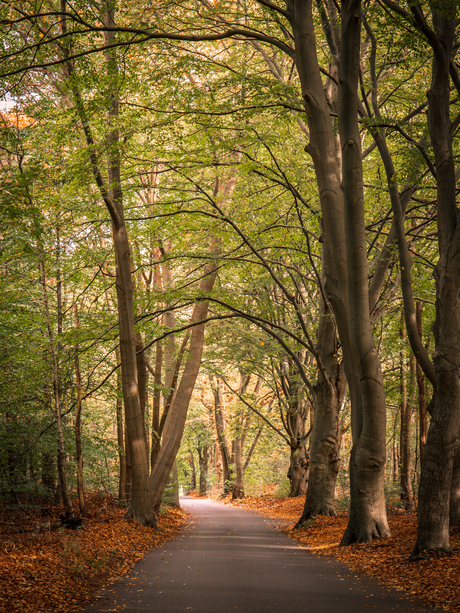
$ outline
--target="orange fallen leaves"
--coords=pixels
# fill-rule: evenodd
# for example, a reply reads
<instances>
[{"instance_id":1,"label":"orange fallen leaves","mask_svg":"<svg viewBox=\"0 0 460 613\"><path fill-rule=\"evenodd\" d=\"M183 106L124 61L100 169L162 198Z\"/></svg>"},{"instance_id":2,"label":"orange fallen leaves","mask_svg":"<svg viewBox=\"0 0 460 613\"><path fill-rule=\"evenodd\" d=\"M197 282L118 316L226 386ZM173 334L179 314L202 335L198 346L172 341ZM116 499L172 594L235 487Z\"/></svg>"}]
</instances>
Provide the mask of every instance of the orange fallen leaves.
<instances>
[{"instance_id":1,"label":"orange fallen leaves","mask_svg":"<svg viewBox=\"0 0 460 613\"><path fill-rule=\"evenodd\" d=\"M454 529L451 538L452 555L439 555L415 562L409 562L409 557L414 545L416 533L416 512L396 512L390 510L388 516L392 537L384 540L376 540L368 544L358 544L340 548L339 543L347 525L348 517L345 513L340 513L338 517L318 517L312 520L308 528L296 530L293 527L302 514L304 497L282 499L266 496L256 498L249 497L233 504L279 520L285 532L311 549L314 554L331 556L347 564L354 570L362 574L376 578L381 584L403 590L428 605L448 611L460 611L460 534Z\"/></svg>"},{"instance_id":2,"label":"orange fallen leaves","mask_svg":"<svg viewBox=\"0 0 460 613\"><path fill-rule=\"evenodd\" d=\"M7 511L2 512L0 524L0 611L9 612L39 613L51 611L58 613L79 610L107 583L124 573L148 551L163 544L167 540L175 537L187 520L180 510L170 507L167 512L160 514L159 530L142 527L130 520L124 519L125 510L117 506L115 501L93 495L87 502L91 518L84 521L83 529L73 530L58 528L56 523L60 509L50 509L47 517L18 515Z\"/></svg>"}]
</instances>

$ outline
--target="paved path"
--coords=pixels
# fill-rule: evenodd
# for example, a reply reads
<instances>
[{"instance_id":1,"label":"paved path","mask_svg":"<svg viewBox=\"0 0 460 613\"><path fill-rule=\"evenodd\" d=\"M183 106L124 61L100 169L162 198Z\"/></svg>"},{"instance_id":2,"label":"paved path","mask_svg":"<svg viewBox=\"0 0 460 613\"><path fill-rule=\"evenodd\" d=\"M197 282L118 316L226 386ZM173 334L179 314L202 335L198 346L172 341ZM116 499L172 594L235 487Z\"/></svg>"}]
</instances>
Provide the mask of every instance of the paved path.
<instances>
[{"instance_id":1,"label":"paved path","mask_svg":"<svg viewBox=\"0 0 460 613\"><path fill-rule=\"evenodd\" d=\"M373 581L358 577L344 565L325 557L315 557L295 542L273 528L275 521L241 509L201 499L183 498L180 503L191 515L192 523L178 538L151 552L131 570L129 574L102 592L94 605L85 609L83 613L93 613L106 611L225 613L351 613L372 612L376 613L434 611L410 600L399 591L382 589Z\"/></svg>"}]
</instances>

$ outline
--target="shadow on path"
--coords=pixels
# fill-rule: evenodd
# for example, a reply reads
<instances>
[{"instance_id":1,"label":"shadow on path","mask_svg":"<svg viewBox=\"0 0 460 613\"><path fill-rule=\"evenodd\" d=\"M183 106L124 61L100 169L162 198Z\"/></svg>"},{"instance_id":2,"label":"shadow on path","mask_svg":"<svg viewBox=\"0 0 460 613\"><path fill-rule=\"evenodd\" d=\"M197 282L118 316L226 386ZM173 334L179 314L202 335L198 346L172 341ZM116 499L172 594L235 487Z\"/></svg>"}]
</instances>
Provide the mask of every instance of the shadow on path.
<instances>
[{"instance_id":1,"label":"shadow on path","mask_svg":"<svg viewBox=\"0 0 460 613\"><path fill-rule=\"evenodd\" d=\"M403 592L379 587L375 581L359 577L345 565L326 557L315 557L304 548L274 528L275 520L263 517L248 511L206 500L185 497L181 499L181 506L192 515L189 525L178 538L149 553L124 577L101 592L95 604L84 609L84 613L98 613L110 611L224 613L359 613L368 611L376 613L434 611L406 597Z\"/></svg>"}]
</instances>

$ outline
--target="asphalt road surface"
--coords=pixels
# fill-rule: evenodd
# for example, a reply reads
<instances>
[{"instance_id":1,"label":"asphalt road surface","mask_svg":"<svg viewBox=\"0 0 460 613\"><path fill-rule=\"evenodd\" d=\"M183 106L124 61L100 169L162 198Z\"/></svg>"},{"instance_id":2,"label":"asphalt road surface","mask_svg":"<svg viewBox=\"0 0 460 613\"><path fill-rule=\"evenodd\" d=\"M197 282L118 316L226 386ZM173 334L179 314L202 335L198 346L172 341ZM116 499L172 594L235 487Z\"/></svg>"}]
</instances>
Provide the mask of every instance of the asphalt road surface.
<instances>
[{"instance_id":1,"label":"asphalt road surface","mask_svg":"<svg viewBox=\"0 0 460 613\"><path fill-rule=\"evenodd\" d=\"M316 557L274 528L275 520L265 518L251 512L205 500L184 497L180 503L191 515L190 525L178 538L149 553L124 577L101 592L93 605L84 609L84 613L97 613L109 611L223 613L349 613L372 612L377 613L434 611L408 598L401 591L381 589L375 581L358 576L345 565L325 557Z\"/></svg>"}]
</instances>

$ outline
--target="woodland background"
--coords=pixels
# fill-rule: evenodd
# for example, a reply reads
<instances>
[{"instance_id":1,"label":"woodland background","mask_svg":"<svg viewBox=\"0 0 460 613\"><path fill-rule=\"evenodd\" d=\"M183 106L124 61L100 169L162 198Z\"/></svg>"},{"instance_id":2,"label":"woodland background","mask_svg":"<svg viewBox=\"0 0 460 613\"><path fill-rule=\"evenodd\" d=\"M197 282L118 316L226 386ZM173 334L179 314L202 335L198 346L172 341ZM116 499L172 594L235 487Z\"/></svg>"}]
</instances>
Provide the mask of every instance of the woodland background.
<instances>
[{"instance_id":1,"label":"woodland background","mask_svg":"<svg viewBox=\"0 0 460 613\"><path fill-rule=\"evenodd\" d=\"M415 557L433 549L450 551L449 533L460 517L457 452L459 436L458 291L456 180L459 114L457 2L287 2L281 7L266 0L242 2L62 3L47 2L1 3L0 67L3 108L0 114L0 381L0 494L5 505L27 511L62 499L68 524L86 516L85 490L115 494L140 524L155 525L161 498L176 502L178 490L230 494L234 499L265 492L307 499L300 524L317 515L332 516L353 506L343 544L389 536L384 502L411 511L417 501L425 446L428 458ZM367 488L371 501L367 509L358 492ZM428 493L439 482L435 509Z\"/></svg>"}]
</instances>

